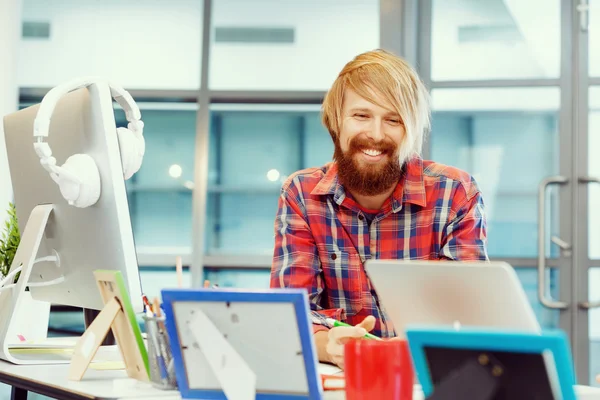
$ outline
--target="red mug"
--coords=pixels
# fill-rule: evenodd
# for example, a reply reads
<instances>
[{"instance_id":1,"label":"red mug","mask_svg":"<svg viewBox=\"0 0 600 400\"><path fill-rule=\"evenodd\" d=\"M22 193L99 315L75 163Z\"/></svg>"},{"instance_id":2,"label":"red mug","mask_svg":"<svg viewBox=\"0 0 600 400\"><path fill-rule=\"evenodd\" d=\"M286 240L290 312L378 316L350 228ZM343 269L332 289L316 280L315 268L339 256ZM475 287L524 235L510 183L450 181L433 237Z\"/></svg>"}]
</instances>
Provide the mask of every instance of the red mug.
<instances>
[{"instance_id":1,"label":"red mug","mask_svg":"<svg viewBox=\"0 0 600 400\"><path fill-rule=\"evenodd\" d=\"M361 339L348 341L345 345L344 366L346 400L365 400L369 399L380 400L413 400L414 371L407 341L403 340L369 340Z\"/></svg>"}]
</instances>

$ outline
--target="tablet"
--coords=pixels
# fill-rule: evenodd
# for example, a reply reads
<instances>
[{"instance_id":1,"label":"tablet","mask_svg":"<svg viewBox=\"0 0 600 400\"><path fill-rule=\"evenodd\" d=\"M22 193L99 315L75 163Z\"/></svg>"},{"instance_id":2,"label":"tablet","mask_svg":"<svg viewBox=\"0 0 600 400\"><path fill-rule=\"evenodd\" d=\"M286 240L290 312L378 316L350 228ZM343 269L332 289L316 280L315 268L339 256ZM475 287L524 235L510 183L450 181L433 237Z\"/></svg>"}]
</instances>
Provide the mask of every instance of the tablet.
<instances>
[{"instance_id":1,"label":"tablet","mask_svg":"<svg viewBox=\"0 0 600 400\"><path fill-rule=\"evenodd\" d=\"M540 332L541 328L520 281L514 269L506 262L472 262L393 260L368 260L365 265L366 271L383 307L394 326L397 335L402 337L407 326L411 324L452 326L456 328L472 326L511 329L528 332Z\"/></svg>"}]
</instances>

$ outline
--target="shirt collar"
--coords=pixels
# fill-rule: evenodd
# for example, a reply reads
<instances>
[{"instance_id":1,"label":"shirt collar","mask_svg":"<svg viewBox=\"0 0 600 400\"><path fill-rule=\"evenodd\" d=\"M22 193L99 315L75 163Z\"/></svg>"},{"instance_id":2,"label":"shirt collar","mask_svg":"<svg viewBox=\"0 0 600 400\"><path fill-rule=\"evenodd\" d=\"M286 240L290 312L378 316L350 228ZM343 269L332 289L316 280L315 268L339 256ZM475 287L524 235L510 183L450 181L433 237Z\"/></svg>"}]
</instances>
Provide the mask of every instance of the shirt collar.
<instances>
[{"instance_id":1,"label":"shirt collar","mask_svg":"<svg viewBox=\"0 0 600 400\"><path fill-rule=\"evenodd\" d=\"M345 191L343 187L339 182L338 175L338 165L334 162L326 164L327 170L323 177L311 192L312 195L333 195L335 200L337 204L341 204L346 196Z\"/></svg>"},{"instance_id":2,"label":"shirt collar","mask_svg":"<svg viewBox=\"0 0 600 400\"><path fill-rule=\"evenodd\" d=\"M391 197L392 212L398 212L404 203L409 203L424 207L426 204L426 197L423 172L423 160L419 157L415 157L406 163L403 169L403 173ZM337 163L333 162L327 165L327 171L323 177L311 192L312 195L333 195L336 203L341 204L346 197L345 191L338 178L338 167Z\"/></svg>"}]
</instances>

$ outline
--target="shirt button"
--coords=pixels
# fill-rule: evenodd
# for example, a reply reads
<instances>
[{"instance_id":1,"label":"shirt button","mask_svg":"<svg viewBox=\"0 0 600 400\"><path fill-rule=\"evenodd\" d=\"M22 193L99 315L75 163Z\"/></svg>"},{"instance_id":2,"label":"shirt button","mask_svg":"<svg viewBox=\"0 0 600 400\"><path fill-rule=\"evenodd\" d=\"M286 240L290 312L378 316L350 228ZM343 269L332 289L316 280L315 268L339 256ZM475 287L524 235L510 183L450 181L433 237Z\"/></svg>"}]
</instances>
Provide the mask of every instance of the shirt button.
<instances>
[{"instance_id":1,"label":"shirt button","mask_svg":"<svg viewBox=\"0 0 600 400\"><path fill-rule=\"evenodd\" d=\"M337 259L337 255L334 253L331 254L331 259L334 260L336 260Z\"/></svg>"},{"instance_id":2,"label":"shirt button","mask_svg":"<svg viewBox=\"0 0 600 400\"><path fill-rule=\"evenodd\" d=\"M364 218L365 217L361 214L359 214L358 217L358 219L362 221Z\"/></svg>"}]
</instances>

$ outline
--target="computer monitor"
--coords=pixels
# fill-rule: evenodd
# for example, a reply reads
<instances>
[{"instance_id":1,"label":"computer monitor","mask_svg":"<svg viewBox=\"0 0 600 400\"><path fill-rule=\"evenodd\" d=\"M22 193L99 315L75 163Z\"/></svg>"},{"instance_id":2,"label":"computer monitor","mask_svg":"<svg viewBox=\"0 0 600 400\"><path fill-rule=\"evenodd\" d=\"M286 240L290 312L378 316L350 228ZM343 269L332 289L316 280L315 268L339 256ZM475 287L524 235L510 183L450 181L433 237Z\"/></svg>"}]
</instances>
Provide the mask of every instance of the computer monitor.
<instances>
[{"instance_id":1,"label":"computer monitor","mask_svg":"<svg viewBox=\"0 0 600 400\"><path fill-rule=\"evenodd\" d=\"M403 338L407 326L415 324L420 325L460 327L477 327L498 328L526 332L540 332L541 328L515 271L510 265L504 262L475 262L396 260L368 260L366 264L366 270L382 304L393 324L397 335Z\"/></svg>"},{"instance_id":2,"label":"computer monitor","mask_svg":"<svg viewBox=\"0 0 600 400\"><path fill-rule=\"evenodd\" d=\"M88 154L94 159L99 169L101 184L101 194L96 204L86 208L79 208L68 204L61 194L60 189L40 163L40 159L34 150L33 126L40 104L34 105L4 117L4 128L8 159L20 232L22 233L34 208L39 205L52 204L53 208L40 247L37 257L51 256L58 252L59 265L53 262L40 262L35 264L28 282L63 281L49 286L30 287L32 298L56 304L67 305L92 309L100 309L104 306L93 272L100 269L119 270L123 275L135 312L143 312L143 305L140 278L124 179L110 88L107 83L98 82L71 92L61 97L52 115L49 132L47 140L59 165L63 164L69 156L80 153Z\"/></svg>"}]
</instances>

